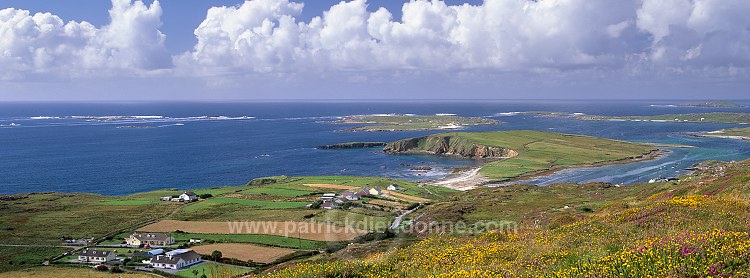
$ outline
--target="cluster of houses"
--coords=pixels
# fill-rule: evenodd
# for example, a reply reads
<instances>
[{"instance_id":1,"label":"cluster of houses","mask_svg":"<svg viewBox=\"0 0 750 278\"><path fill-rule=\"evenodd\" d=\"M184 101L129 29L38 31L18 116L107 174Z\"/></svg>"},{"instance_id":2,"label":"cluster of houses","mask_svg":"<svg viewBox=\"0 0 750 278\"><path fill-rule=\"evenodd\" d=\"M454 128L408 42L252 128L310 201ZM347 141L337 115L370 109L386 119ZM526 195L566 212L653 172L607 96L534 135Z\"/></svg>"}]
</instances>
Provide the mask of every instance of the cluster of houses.
<instances>
[{"instance_id":1,"label":"cluster of houses","mask_svg":"<svg viewBox=\"0 0 750 278\"><path fill-rule=\"evenodd\" d=\"M337 208L342 204L349 201L356 201L363 197L379 196L383 195L383 190L379 187L374 187L370 188L362 187L361 189L355 192L351 191L347 191L341 192L337 194L333 193L327 193L323 195L320 199L321 203L319 208L328 209L333 209ZM394 191L401 190L396 184L392 184L387 187L387 190Z\"/></svg>"},{"instance_id":2,"label":"cluster of houses","mask_svg":"<svg viewBox=\"0 0 750 278\"><path fill-rule=\"evenodd\" d=\"M171 269L175 270L187 267L201 262L201 256L193 250L187 249L179 249L167 252L163 249L152 249L152 250L133 254L134 257L147 257L142 263L147 264L156 269ZM131 247L144 247L149 248L153 246L168 246L174 244L174 238L168 234L160 233L136 233L130 235L126 240L127 245ZM116 254L114 251L98 250L86 248L78 253L78 261L85 263L107 263L116 259Z\"/></svg>"},{"instance_id":3,"label":"cluster of houses","mask_svg":"<svg viewBox=\"0 0 750 278\"><path fill-rule=\"evenodd\" d=\"M193 192L189 191L187 191L176 197L168 196L159 198L161 201L180 202L192 202L198 200L198 196Z\"/></svg>"}]
</instances>

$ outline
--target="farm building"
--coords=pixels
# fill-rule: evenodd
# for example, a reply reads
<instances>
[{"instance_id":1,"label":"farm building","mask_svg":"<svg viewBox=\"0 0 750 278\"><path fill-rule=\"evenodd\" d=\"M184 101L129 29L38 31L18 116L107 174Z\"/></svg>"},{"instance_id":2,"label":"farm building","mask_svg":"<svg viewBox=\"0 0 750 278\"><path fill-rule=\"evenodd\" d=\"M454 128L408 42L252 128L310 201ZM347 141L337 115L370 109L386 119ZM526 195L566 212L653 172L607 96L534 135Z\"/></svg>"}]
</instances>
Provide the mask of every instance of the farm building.
<instances>
[{"instance_id":1,"label":"farm building","mask_svg":"<svg viewBox=\"0 0 750 278\"><path fill-rule=\"evenodd\" d=\"M399 186L395 184L388 185L387 190L393 191L397 191L401 189L400 188Z\"/></svg>"},{"instance_id":2,"label":"farm building","mask_svg":"<svg viewBox=\"0 0 750 278\"><path fill-rule=\"evenodd\" d=\"M179 196L179 199L184 202L190 202L194 201L198 199L197 195L193 192L189 191L187 191L185 192Z\"/></svg>"}]
</instances>

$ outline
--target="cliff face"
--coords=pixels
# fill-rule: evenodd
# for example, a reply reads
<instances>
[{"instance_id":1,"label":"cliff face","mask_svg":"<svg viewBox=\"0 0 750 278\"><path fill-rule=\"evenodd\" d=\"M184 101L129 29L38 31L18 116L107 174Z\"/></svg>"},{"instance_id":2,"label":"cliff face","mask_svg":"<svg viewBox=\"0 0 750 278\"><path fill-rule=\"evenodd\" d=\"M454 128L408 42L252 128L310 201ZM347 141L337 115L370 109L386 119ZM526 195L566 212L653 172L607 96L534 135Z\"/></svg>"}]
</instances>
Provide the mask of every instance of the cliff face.
<instances>
[{"instance_id":1,"label":"cliff face","mask_svg":"<svg viewBox=\"0 0 750 278\"><path fill-rule=\"evenodd\" d=\"M517 156L517 152L513 150L499 147L480 145L461 137L446 135L435 135L431 136L407 139L401 140L387 144L384 149L384 152L394 154L420 153L424 153L446 155L456 155L468 158L476 159L487 158L507 158Z\"/></svg>"}]
</instances>

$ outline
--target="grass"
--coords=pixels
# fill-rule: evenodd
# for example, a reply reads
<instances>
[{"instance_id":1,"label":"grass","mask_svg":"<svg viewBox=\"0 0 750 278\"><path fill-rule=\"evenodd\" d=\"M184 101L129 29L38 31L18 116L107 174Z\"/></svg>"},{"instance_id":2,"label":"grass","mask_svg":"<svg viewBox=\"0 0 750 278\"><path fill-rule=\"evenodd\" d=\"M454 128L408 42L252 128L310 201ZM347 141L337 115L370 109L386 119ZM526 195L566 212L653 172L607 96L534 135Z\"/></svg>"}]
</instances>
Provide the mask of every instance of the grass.
<instances>
[{"instance_id":1,"label":"grass","mask_svg":"<svg viewBox=\"0 0 750 278\"><path fill-rule=\"evenodd\" d=\"M310 203L304 202L284 202L266 201L246 199L228 198L220 197L218 198L214 198L203 201L191 206L191 209L201 209L206 206L210 206L216 204L236 204L261 209L284 209L303 208Z\"/></svg>"},{"instance_id":2,"label":"grass","mask_svg":"<svg viewBox=\"0 0 750 278\"><path fill-rule=\"evenodd\" d=\"M50 259L69 250L65 248L47 247L20 247L0 246L0 273L10 271L27 268L39 265L46 259Z\"/></svg>"},{"instance_id":3,"label":"grass","mask_svg":"<svg viewBox=\"0 0 750 278\"><path fill-rule=\"evenodd\" d=\"M433 151L441 149L443 143L448 144L458 152L470 153L474 146L484 146L516 151L518 156L485 164L480 172L494 181L502 181L514 178L521 175L562 166L577 166L616 161L642 156L655 150L653 147L620 141L585 136L535 131L520 130L520 131L485 132L475 133L448 133L419 138L417 146L401 151ZM391 144L397 146L407 140L402 140Z\"/></svg>"},{"instance_id":4,"label":"grass","mask_svg":"<svg viewBox=\"0 0 750 278\"><path fill-rule=\"evenodd\" d=\"M105 201L101 202L101 205L112 205L121 206L119 205L126 206L135 206L151 204L158 202L159 201L145 200L107 200L109 201Z\"/></svg>"},{"instance_id":5,"label":"grass","mask_svg":"<svg viewBox=\"0 0 750 278\"><path fill-rule=\"evenodd\" d=\"M115 274L107 272L103 272L97 271L91 268L52 266L48 266L44 267L36 267L7 273L3 273L9 277L21 278L44 277L76 277L99 278L151 278L155 276L144 273L121 273Z\"/></svg>"},{"instance_id":6,"label":"grass","mask_svg":"<svg viewBox=\"0 0 750 278\"><path fill-rule=\"evenodd\" d=\"M105 202L122 200L117 198L91 194L69 193L45 193L41 194L27 194L13 195L13 200L0 201L0 244L61 244L61 237L66 236L77 239L82 238L101 237L113 231L126 228L148 219L164 217L180 206L174 204L154 203L131 205L122 204L114 205L101 205Z\"/></svg>"},{"instance_id":7,"label":"grass","mask_svg":"<svg viewBox=\"0 0 750 278\"><path fill-rule=\"evenodd\" d=\"M455 228L444 234L439 230L423 235L421 240L412 245L349 259L344 255L304 262L268 275L272 277L404 277L505 277L509 276L532 277L748 277L750 273L750 235L746 229L750 219L750 160L736 163L721 163L682 178L676 183L642 184L620 187L599 183L583 185L566 184L544 187L518 185L505 188L474 190L445 199L428 210L429 221L503 220L510 225L491 232L470 228L458 233Z\"/></svg>"},{"instance_id":8,"label":"grass","mask_svg":"<svg viewBox=\"0 0 750 278\"><path fill-rule=\"evenodd\" d=\"M241 191L241 193L246 194L261 194L285 197L297 197L311 194L315 192L315 190L308 190L305 188L297 186L271 185L266 186L261 186L255 187Z\"/></svg>"},{"instance_id":9,"label":"grass","mask_svg":"<svg viewBox=\"0 0 750 278\"><path fill-rule=\"evenodd\" d=\"M374 216L340 210L330 210L319 214L313 218L315 221L333 223L342 226L348 226L370 231L381 232L386 231L393 221L395 217Z\"/></svg>"},{"instance_id":10,"label":"grass","mask_svg":"<svg viewBox=\"0 0 750 278\"><path fill-rule=\"evenodd\" d=\"M489 125L500 124L501 122L493 119L483 118L473 118L445 115L426 116L406 115L394 115L382 116L373 115L369 116L351 116L335 123L346 124L368 124L364 126L348 129L348 131L402 131L431 130L442 129L446 126L456 126Z\"/></svg>"},{"instance_id":11,"label":"grass","mask_svg":"<svg viewBox=\"0 0 750 278\"><path fill-rule=\"evenodd\" d=\"M177 275L182 277L191 278L200 277L205 274L208 278L231 277L239 276L248 273L252 271L252 269L243 268L225 265L220 265L215 263L209 262L205 262L177 272ZM198 271L198 276L193 273L194 269Z\"/></svg>"},{"instance_id":12,"label":"grass","mask_svg":"<svg viewBox=\"0 0 750 278\"><path fill-rule=\"evenodd\" d=\"M399 192L404 194L431 199L439 199L448 194L455 192L455 190L442 187L432 186L421 186L416 183L388 178L378 177L341 176L302 176L298 177L294 177L282 185L302 186L304 184L336 184L357 187L379 187L384 190L393 183L406 190Z\"/></svg>"},{"instance_id":13,"label":"grass","mask_svg":"<svg viewBox=\"0 0 750 278\"><path fill-rule=\"evenodd\" d=\"M176 242L187 242L192 238L199 238L205 240L210 240L215 242L228 243L250 243L270 246L308 250L315 250L327 247L327 242L294 238L280 236L256 234L203 234L181 233L173 233Z\"/></svg>"}]
</instances>

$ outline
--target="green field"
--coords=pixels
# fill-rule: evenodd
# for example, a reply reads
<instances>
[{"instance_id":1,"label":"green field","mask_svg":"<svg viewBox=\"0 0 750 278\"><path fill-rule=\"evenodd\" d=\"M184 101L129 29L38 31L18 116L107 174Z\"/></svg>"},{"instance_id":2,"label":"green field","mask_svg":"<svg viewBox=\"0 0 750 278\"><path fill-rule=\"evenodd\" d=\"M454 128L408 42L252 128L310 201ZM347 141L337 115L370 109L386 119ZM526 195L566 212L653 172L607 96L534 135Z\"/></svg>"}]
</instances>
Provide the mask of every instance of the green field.
<instances>
[{"instance_id":1,"label":"green field","mask_svg":"<svg viewBox=\"0 0 750 278\"><path fill-rule=\"evenodd\" d=\"M46 259L49 259L70 250L65 248L45 247L20 247L0 246L0 273L10 271L17 270L39 265Z\"/></svg>"},{"instance_id":2,"label":"green field","mask_svg":"<svg viewBox=\"0 0 750 278\"><path fill-rule=\"evenodd\" d=\"M107 200L109 201L104 201L100 204L103 205L116 205L133 206L144 205L156 203L159 201L157 200Z\"/></svg>"},{"instance_id":3,"label":"green field","mask_svg":"<svg viewBox=\"0 0 750 278\"><path fill-rule=\"evenodd\" d=\"M0 244L62 244L60 238L65 236L75 239L98 237L102 237L109 233L152 219L162 218L181 206L177 204L170 204L163 202L128 204L122 203L120 198L92 194L70 193L47 193L43 194L25 194L13 195L11 199L0 201ZM117 205L102 205L112 200Z\"/></svg>"},{"instance_id":4,"label":"green field","mask_svg":"<svg viewBox=\"0 0 750 278\"><path fill-rule=\"evenodd\" d=\"M248 273L252 271L252 269L231 266L225 265L219 265L215 263L209 262L205 262L177 272L178 276L189 278L201 277L204 275L209 278L237 277ZM193 272L195 270L199 271L197 275Z\"/></svg>"},{"instance_id":5,"label":"green field","mask_svg":"<svg viewBox=\"0 0 750 278\"><path fill-rule=\"evenodd\" d=\"M280 202L243 199L220 197L206 200L195 204L191 206L190 205L191 209L201 209L205 206L208 206L216 204L235 204L247 206L255 208L264 209L282 209L303 208L310 203L304 202L286 202L280 201Z\"/></svg>"},{"instance_id":6,"label":"green field","mask_svg":"<svg viewBox=\"0 0 750 278\"><path fill-rule=\"evenodd\" d=\"M333 123L346 124L365 124L367 125L348 129L348 131L402 131L433 130L459 128L464 126L483 125L491 125L500 124L501 122L493 119L483 118L471 118L448 115L420 116L414 115L404 115L395 114L391 115L350 116Z\"/></svg>"},{"instance_id":7,"label":"green field","mask_svg":"<svg viewBox=\"0 0 750 278\"><path fill-rule=\"evenodd\" d=\"M284 186L286 185L269 185L265 186L255 186L249 189L244 190L239 193L246 194L261 194L286 197L297 197L312 194L320 190L312 188L296 186L292 185Z\"/></svg>"},{"instance_id":8,"label":"green field","mask_svg":"<svg viewBox=\"0 0 750 278\"><path fill-rule=\"evenodd\" d=\"M302 176L291 178L279 184L298 187L307 184L332 184L345 185L355 187L379 187L385 190L390 184L395 184L404 189L401 193L413 196L431 199L438 199L456 191L456 190L435 186L422 186L416 183L388 178L378 177L341 176L340 176ZM314 189L320 191L325 189ZM332 190L326 190L327 193Z\"/></svg>"},{"instance_id":9,"label":"green field","mask_svg":"<svg viewBox=\"0 0 750 278\"><path fill-rule=\"evenodd\" d=\"M333 223L342 226L348 226L370 231L379 232L384 232L392 223L395 217L374 216L339 210L330 210L319 214L313 218L315 221Z\"/></svg>"},{"instance_id":10,"label":"green field","mask_svg":"<svg viewBox=\"0 0 750 278\"><path fill-rule=\"evenodd\" d=\"M448 149L468 155L481 146L498 148L517 152L517 156L488 163L484 165L480 173L495 181L502 181L517 177L521 175L562 166L579 166L616 161L639 157L656 150L653 147L621 141L584 136L536 131L521 130L515 131L469 133L460 132L440 134L414 139L410 139L399 141L389 144L389 148L405 153L416 152L441 153ZM417 141L416 145L402 142L413 142Z\"/></svg>"},{"instance_id":11,"label":"green field","mask_svg":"<svg viewBox=\"0 0 750 278\"><path fill-rule=\"evenodd\" d=\"M250 234L202 234L180 233L175 233L173 235L177 243L187 242L192 238L197 238L205 240L211 240L218 243L250 243L270 246L308 250L313 250L327 247L326 242L270 235Z\"/></svg>"}]
</instances>

